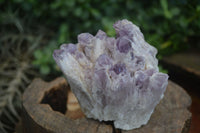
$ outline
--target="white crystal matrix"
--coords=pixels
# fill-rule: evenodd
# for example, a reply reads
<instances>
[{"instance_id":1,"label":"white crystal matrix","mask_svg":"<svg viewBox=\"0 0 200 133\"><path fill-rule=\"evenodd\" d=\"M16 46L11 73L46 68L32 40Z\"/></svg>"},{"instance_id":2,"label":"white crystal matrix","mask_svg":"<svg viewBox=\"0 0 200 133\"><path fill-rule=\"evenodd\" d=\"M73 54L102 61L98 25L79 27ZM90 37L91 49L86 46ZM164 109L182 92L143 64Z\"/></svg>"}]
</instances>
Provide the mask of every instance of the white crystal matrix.
<instances>
[{"instance_id":1,"label":"white crystal matrix","mask_svg":"<svg viewBox=\"0 0 200 133\"><path fill-rule=\"evenodd\" d=\"M116 38L107 36L105 32L99 30L97 34L94 36L88 33L81 33L78 37L78 43L75 45L70 43L70 44L62 44L59 50L55 50L53 56L56 62L65 75L70 85L72 90L79 102L82 110L88 118L93 118L102 121L114 121L114 127L127 130L138 128L147 123L156 106L162 98L168 83L168 75L159 72L158 66L158 62L156 58L157 50L145 41L143 35L138 27L127 20L122 20L115 23L114 27L116 31Z\"/></svg>"}]
</instances>

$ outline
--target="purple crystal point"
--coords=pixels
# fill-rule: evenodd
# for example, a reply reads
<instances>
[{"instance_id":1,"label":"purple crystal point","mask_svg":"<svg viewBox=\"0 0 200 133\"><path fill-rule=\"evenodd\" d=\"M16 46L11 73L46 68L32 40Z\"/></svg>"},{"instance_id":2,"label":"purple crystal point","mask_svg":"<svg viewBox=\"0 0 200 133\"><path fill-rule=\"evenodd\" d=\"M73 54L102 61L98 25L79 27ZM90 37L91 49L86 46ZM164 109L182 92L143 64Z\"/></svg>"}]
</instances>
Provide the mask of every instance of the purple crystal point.
<instances>
[{"instance_id":1,"label":"purple crystal point","mask_svg":"<svg viewBox=\"0 0 200 133\"><path fill-rule=\"evenodd\" d=\"M110 57L109 57L105 54L101 54L103 55L100 55L98 59L97 60L97 61L99 65L99 66L110 65L111 65L111 61Z\"/></svg>"},{"instance_id":2,"label":"purple crystal point","mask_svg":"<svg viewBox=\"0 0 200 133\"><path fill-rule=\"evenodd\" d=\"M96 35L95 37L101 39L102 40L106 38L107 37L106 33L101 30L99 30Z\"/></svg>"},{"instance_id":3,"label":"purple crystal point","mask_svg":"<svg viewBox=\"0 0 200 133\"><path fill-rule=\"evenodd\" d=\"M126 36L130 38L133 36L134 28L134 27L130 22L126 20L121 20L123 21L119 21L114 24L114 27L116 31L118 37Z\"/></svg>"},{"instance_id":4,"label":"purple crystal point","mask_svg":"<svg viewBox=\"0 0 200 133\"><path fill-rule=\"evenodd\" d=\"M67 52L69 52L71 54L75 54L75 53L77 49L76 45L75 45L71 43L69 44L65 44L60 46L62 47L59 47Z\"/></svg>"},{"instance_id":5,"label":"purple crystal point","mask_svg":"<svg viewBox=\"0 0 200 133\"><path fill-rule=\"evenodd\" d=\"M145 74L143 71L136 71L135 76L136 81L135 79L136 83L136 86L142 86L147 79L149 77L146 75Z\"/></svg>"},{"instance_id":6,"label":"purple crystal point","mask_svg":"<svg viewBox=\"0 0 200 133\"><path fill-rule=\"evenodd\" d=\"M156 58L157 50L146 42L139 28L131 22L127 20L122 20L116 22L113 26L115 29L117 34L116 38L107 36L105 32L99 30L95 36L88 33L81 33L78 37L78 42L76 45L72 44L63 44L60 48L60 50L55 50L53 56L56 62L64 73L69 83L71 88L78 100L83 111L87 117L106 121L114 121L114 127L126 130L137 128L147 123L156 106L164 95L168 82L168 75L159 72L158 65L158 61Z\"/></svg>"},{"instance_id":7,"label":"purple crystal point","mask_svg":"<svg viewBox=\"0 0 200 133\"><path fill-rule=\"evenodd\" d=\"M80 33L82 34L78 35L78 42L83 45L86 45L91 43L93 37L94 36L88 33Z\"/></svg>"},{"instance_id":8,"label":"purple crystal point","mask_svg":"<svg viewBox=\"0 0 200 133\"><path fill-rule=\"evenodd\" d=\"M125 37L121 37L123 38L118 38L117 42L117 46L118 50L122 53L128 53L128 52L131 48L131 44L130 40L129 40Z\"/></svg>"},{"instance_id":9,"label":"purple crystal point","mask_svg":"<svg viewBox=\"0 0 200 133\"><path fill-rule=\"evenodd\" d=\"M117 75L123 72L126 72L126 68L125 64L115 64L112 69Z\"/></svg>"}]
</instances>

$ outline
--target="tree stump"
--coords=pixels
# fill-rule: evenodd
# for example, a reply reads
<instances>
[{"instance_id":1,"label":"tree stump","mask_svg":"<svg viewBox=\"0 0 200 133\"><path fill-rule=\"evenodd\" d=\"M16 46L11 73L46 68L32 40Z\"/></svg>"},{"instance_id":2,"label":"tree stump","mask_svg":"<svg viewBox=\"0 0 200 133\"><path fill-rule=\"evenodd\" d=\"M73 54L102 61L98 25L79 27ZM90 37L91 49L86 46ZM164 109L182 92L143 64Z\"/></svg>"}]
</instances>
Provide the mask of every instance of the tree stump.
<instances>
[{"instance_id":1,"label":"tree stump","mask_svg":"<svg viewBox=\"0 0 200 133\"><path fill-rule=\"evenodd\" d=\"M112 122L100 122L96 120L86 118L82 112L79 105L77 100L71 92L69 86L64 78L58 78L53 81L48 83L43 81L40 79L35 79L31 84L26 90L23 95L23 105L22 122L23 132L26 133L186 133L189 131L191 116L191 114L188 110L191 103L191 100L189 96L182 88L170 81L169 82L166 92L164 97L156 108L149 121L147 125L145 125L140 128L132 130L127 131L115 129Z\"/></svg>"},{"instance_id":2,"label":"tree stump","mask_svg":"<svg viewBox=\"0 0 200 133\"><path fill-rule=\"evenodd\" d=\"M192 113L192 120L191 124L190 133L196 132L194 133L200 133L200 108L200 89L199 85L200 77L200 52L196 50L189 50L180 53L176 53L174 54L163 58L159 63L161 63L164 68L168 70L168 76L169 74L171 80L175 82L181 86L188 92L192 99L191 109L190 109Z\"/></svg>"}]
</instances>

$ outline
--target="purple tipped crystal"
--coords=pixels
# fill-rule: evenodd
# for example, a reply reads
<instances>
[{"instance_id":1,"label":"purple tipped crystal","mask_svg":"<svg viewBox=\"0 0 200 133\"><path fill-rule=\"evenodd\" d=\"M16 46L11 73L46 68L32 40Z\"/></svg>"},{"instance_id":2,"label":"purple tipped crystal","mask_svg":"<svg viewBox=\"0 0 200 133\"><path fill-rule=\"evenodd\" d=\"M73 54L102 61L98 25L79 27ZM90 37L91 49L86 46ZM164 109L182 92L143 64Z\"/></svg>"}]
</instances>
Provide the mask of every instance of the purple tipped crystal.
<instances>
[{"instance_id":1,"label":"purple tipped crystal","mask_svg":"<svg viewBox=\"0 0 200 133\"><path fill-rule=\"evenodd\" d=\"M102 54L102 56L101 54L97 60L98 64L101 66L107 65L111 65L111 61L110 56L109 58L106 54Z\"/></svg>"},{"instance_id":2,"label":"purple tipped crystal","mask_svg":"<svg viewBox=\"0 0 200 133\"><path fill-rule=\"evenodd\" d=\"M101 39L102 40L106 38L107 37L106 33L101 30L99 30L96 35L95 37Z\"/></svg>"},{"instance_id":3,"label":"purple tipped crystal","mask_svg":"<svg viewBox=\"0 0 200 133\"><path fill-rule=\"evenodd\" d=\"M135 74L136 82L136 86L142 86L147 79L148 77L145 73L141 71L137 71Z\"/></svg>"},{"instance_id":4,"label":"purple tipped crystal","mask_svg":"<svg viewBox=\"0 0 200 133\"><path fill-rule=\"evenodd\" d=\"M116 29L117 36L119 37L126 36L131 39L133 35L133 33L134 29L133 31L134 28L132 24L125 20L121 21L119 21L114 24L114 28Z\"/></svg>"},{"instance_id":5,"label":"purple tipped crystal","mask_svg":"<svg viewBox=\"0 0 200 133\"><path fill-rule=\"evenodd\" d=\"M59 60L63 58L62 56L64 52L64 50L60 49L62 50L54 50L53 56L56 61L57 61L58 58Z\"/></svg>"},{"instance_id":6,"label":"purple tipped crystal","mask_svg":"<svg viewBox=\"0 0 200 133\"><path fill-rule=\"evenodd\" d=\"M71 54L75 54L75 53L77 49L76 45L75 45L71 43L70 44L66 44L61 46L61 49L66 50L66 52L69 52Z\"/></svg>"},{"instance_id":7,"label":"purple tipped crystal","mask_svg":"<svg viewBox=\"0 0 200 133\"><path fill-rule=\"evenodd\" d=\"M117 75L123 72L123 73L126 72L126 68L125 64L122 64L118 63L120 64L115 64L112 69Z\"/></svg>"},{"instance_id":8,"label":"purple tipped crystal","mask_svg":"<svg viewBox=\"0 0 200 133\"><path fill-rule=\"evenodd\" d=\"M94 36L88 33L80 33L82 34L78 35L78 42L81 44L86 45L91 43L93 37Z\"/></svg>"},{"instance_id":9,"label":"purple tipped crystal","mask_svg":"<svg viewBox=\"0 0 200 133\"><path fill-rule=\"evenodd\" d=\"M122 20L116 22L113 27L115 28L117 34L116 38L107 36L105 32L99 30L95 36L88 33L81 33L78 37L78 42L76 45L72 44L63 44L60 48L60 50L55 50L53 56L59 66L64 73L69 83L72 90L75 94L85 115L89 118L93 118L102 121L114 121L115 128L127 130L138 128L147 123L156 106L163 97L168 81L168 74L160 73L158 67L158 61L156 58L157 50L152 46L145 42L143 35L138 27L128 20Z\"/></svg>"},{"instance_id":10,"label":"purple tipped crystal","mask_svg":"<svg viewBox=\"0 0 200 133\"><path fill-rule=\"evenodd\" d=\"M122 53L128 53L131 48L131 44L130 40L129 40L125 37L121 37L123 38L118 38L117 42L117 46L118 50Z\"/></svg>"},{"instance_id":11,"label":"purple tipped crystal","mask_svg":"<svg viewBox=\"0 0 200 133\"><path fill-rule=\"evenodd\" d=\"M95 77L97 87L102 89L106 89L107 79L108 78L104 69L100 69L102 70L96 70L95 73L94 79Z\"/></svg>"}]
</instances>

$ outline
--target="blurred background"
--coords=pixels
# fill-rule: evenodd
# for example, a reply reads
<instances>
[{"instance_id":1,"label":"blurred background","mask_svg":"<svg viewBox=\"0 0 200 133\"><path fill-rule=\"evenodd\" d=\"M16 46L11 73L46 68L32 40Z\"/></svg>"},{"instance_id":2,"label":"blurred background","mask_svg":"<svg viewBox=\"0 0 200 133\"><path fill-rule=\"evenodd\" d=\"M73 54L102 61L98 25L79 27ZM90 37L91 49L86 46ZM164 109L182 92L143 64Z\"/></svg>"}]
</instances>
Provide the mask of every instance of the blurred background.
<instances>
[{"instance_id":1,"label":"blurred background","mask_svg":"<svg viewBox=\"0 0 200 133\"><path fill-rule=\"evenodd\" d=\"M88 32L95 35L98 29L102 29L110 36L115 36L115 32L112 26L114 22L120 19L127 19L139 26L147 42L154 46L158 49L158 53L157 57L160 61L160 71L170 74L170 79L182 86L192 96L193 102L191 109L193 116L192 124L190 133L195 133L200 132L200 102L199 84L200 80L200 6L200 0L153 0L149 1L143 0L138 1L134 0L47 0L43 1L31 0L0 0L0 132L5 133L15 132L15 126L20 118L21 104L21 95L30 82L36 77L40 77L45 80L49 81L54 79L62 74L56 65L52 57L53 50L58 48L63 43L77 43L77 35L83 32Z\"/></svg>"}]
</instances>

